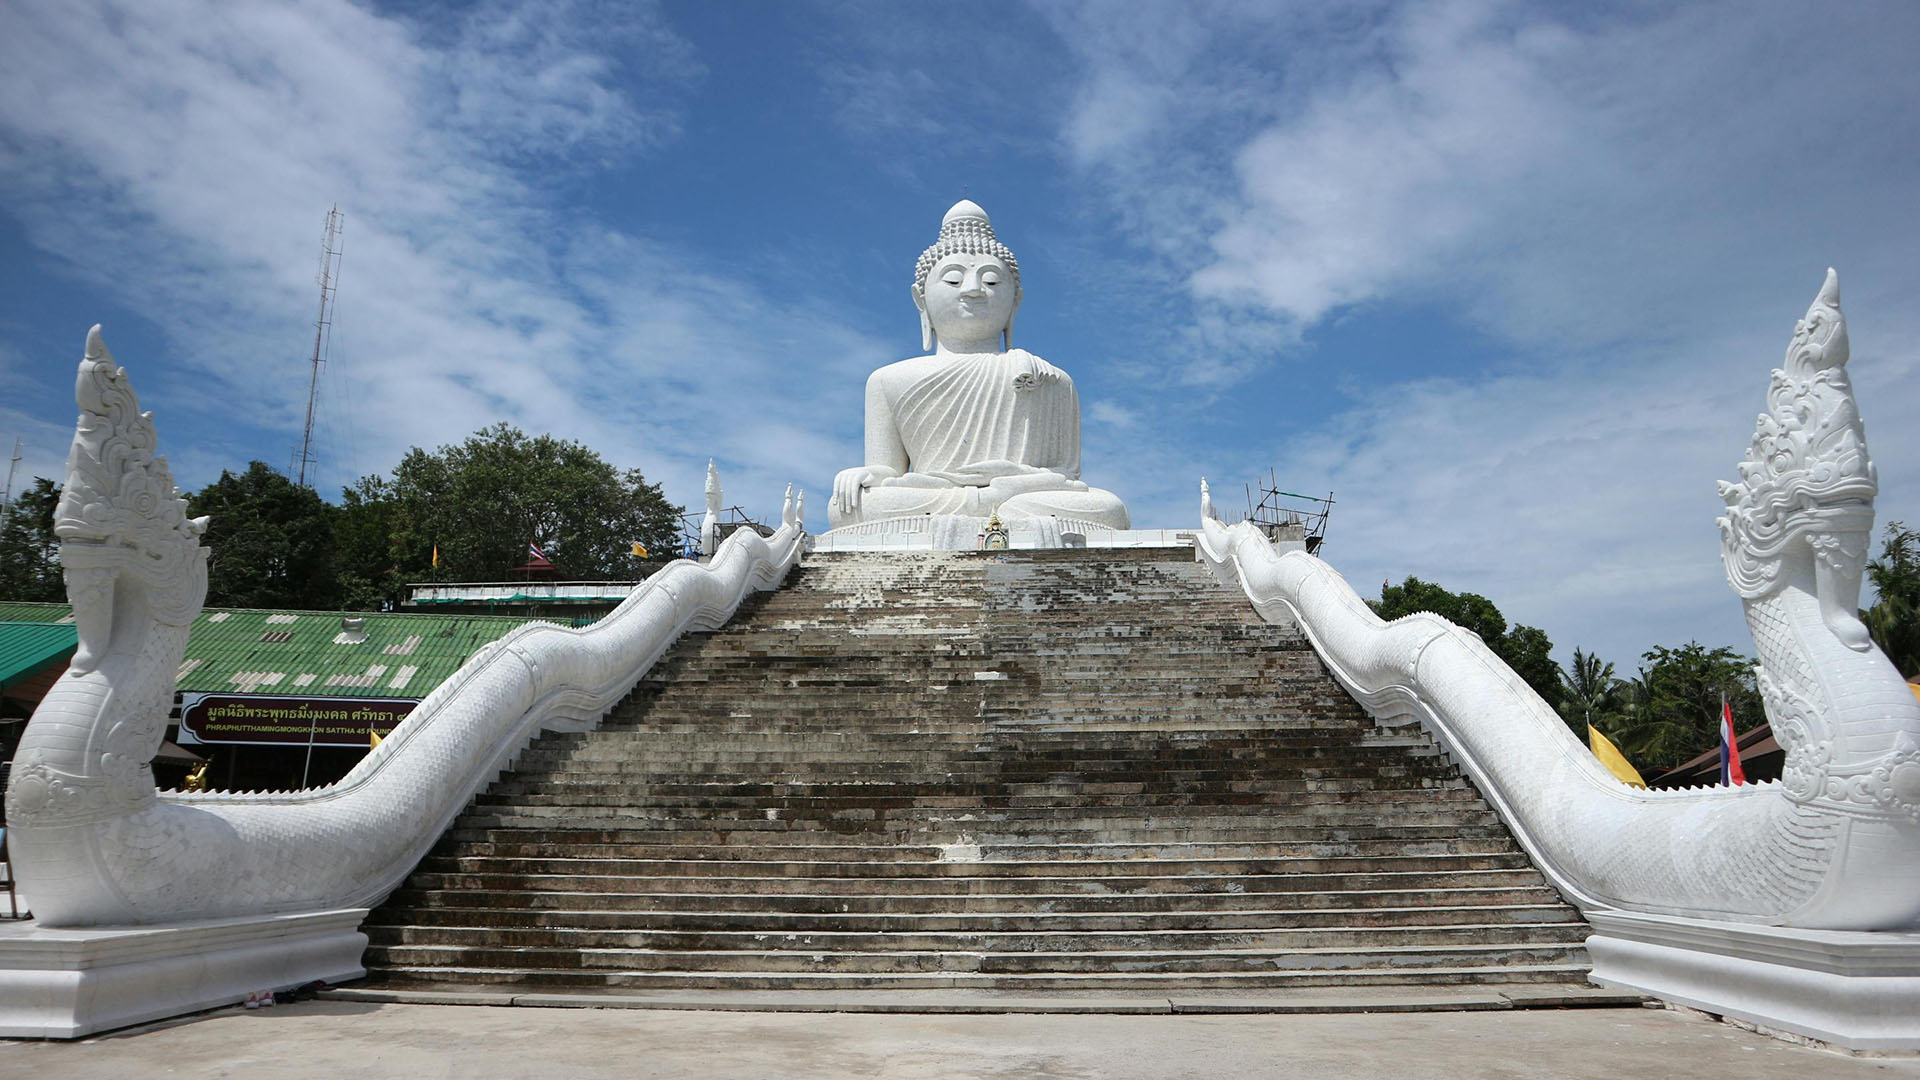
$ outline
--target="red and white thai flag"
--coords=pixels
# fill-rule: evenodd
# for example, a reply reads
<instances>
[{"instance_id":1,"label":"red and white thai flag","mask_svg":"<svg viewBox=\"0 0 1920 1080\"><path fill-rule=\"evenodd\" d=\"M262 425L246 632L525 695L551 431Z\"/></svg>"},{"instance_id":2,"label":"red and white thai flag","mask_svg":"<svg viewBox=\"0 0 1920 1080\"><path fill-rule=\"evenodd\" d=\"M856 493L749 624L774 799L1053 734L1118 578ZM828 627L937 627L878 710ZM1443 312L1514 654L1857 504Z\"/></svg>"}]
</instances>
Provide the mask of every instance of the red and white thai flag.
<instances>
[{"instance_id":1,"label":"red and white thai flag","mask_svg":"<svg viewBox=\"0 0 1920 1080\"><path fill-rule=\"evenodd\" d=\"M1720 781L1723 786L1740 785L1746 782L1739 754L1730 703L1724 701L1720 729L1721 772Z\"/></svg>"},{"instance_id":2,"label":"red and white thai flag","mask_svg":"<svg viewBox=\"0 0 1920 1080\"><path fill-rule=\"evenodd\" d=\"M541 549L536 544L529 543L529 552L532 559L543 561L550 561Z\"/></svg>"}]
</instances>

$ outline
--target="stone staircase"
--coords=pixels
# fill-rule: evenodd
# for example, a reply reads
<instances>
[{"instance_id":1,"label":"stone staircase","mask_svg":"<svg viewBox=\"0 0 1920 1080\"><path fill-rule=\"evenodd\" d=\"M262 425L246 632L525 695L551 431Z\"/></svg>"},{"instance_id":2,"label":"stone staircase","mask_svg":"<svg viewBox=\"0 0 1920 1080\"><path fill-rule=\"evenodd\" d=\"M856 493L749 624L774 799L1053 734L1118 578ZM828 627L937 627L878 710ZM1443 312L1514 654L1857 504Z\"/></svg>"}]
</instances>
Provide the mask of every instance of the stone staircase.
<instances>
[{"instance_id":1,"label":"stone staircase","mask_svg":"<svg viewBox=\"0 0 1920 1080\"><path fill-rule=\"evenodd\" d=\"M818 554L719 632L685 638L595 733L545 736L471 808L369 923L368 969L390 987L458 984L537 990L1212 990L1584 980L1586 926L1531 866L1489 808L1424 734L1378 729L1328 675L1297 629L1267 625L1181 550Z\"/></svg>"}]
</instances>

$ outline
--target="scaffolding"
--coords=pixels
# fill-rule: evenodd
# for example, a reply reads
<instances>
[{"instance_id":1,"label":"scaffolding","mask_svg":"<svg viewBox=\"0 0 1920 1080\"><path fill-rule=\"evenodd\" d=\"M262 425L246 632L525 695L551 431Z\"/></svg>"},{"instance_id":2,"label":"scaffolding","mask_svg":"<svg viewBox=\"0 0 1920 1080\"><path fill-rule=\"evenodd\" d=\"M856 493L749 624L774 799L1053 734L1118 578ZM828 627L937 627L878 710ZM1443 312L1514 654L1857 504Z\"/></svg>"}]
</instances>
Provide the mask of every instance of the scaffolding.
<instances>
[{"instance_id":1,"label":"scaffolding","mask_svg":"<svg viewBox=\"0 0 1920 1080\"><path fill-rule=\"evenodd\" d=\"M776 530L749 517L742 506L722 507L716 521L716 544L740 528L750 529L765 537L771 537ZM702 525L705 515L704 509L697 513L688 512L683 506L678 517L681 525L680 542L681 550L672 557L698 558L700 554Z\"/></svg>"},{"instance_id":2,"label":"scaffolding","mask_svg":"<svg viewBox=\"0 0 1920 1080\"><path fill-rule=\"evenodd\" d=\"M1282 490L1278 487L1277 471L1270 469L1269 474L1256 488L1251 484L1246 485L1248 510L1246 517L1271 541L1286 539L1304 540L1308 554L1318 554L1324 543L1328 521L1334 500L1332 490L1324 498L1298 494Z\"/></svg>"}]
</instances>

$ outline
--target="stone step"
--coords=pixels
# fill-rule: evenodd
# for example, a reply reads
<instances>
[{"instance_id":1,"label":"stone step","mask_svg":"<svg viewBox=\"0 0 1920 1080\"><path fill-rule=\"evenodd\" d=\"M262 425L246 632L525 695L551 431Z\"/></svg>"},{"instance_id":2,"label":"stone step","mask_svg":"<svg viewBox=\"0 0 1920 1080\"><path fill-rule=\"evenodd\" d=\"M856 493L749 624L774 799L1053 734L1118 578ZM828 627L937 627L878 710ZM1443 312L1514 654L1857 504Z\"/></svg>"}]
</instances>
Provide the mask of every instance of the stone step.
<instances>
[{"instance_id":1,"label":"stone step","mask_svg":"<svg viewBox=\"0 0 1920 1080\"><path fill-rule=\"evenodd\" d=\"M493 952L508 950L525 954L527 966L569 966L552 962L555 953L589 950L750 953L1027 953L1038 954L1202 952L1225 954L1455 947L1580 945L1589 933L1586 923L1574 922L1430 925L1418 927L1345 927L1142 930L879 931L874 929L786 931L698 929L509 928L462 926L370 926L370 943L379 948L442 948Z\"/></svg>"},{"instance_id":2,"label":"stone step","mask_svg":"<svg viewBox=\"0 0 1920 1080\"><path fill-rule=\"evenodd\" d=\"M419 871L409 879L409 887L427 890L518 890L563 893L601 891L774 893L833 891L852 894L884 892L889 895L942 894L953 892L996 893L1068 892L1139 894L1232 892L1241 894L1309 891L1438 889L1450 886L1515 887L1541 884L1543 879L1531 868L1368 870L1266 874L1248 873L1222 877L1148 872L1152 866L1133 868L1135 873L1042 873L1011 875L981 873L981 864L933 864L954 866L954 873L917 875L833 874L798 875L701 873L697 876L520 874L441 874ZM1092 869L1053 863L1061 869Z\"/></svg>"},{"instance_id":3,"label":"stone step","mask_svg":"<svg viewBox=\"0 0 1920 1080\"><path fill-rule=\"evenodd\" d=\"M647 972L866 973L975 972L985 974L1051 974L1080 972L1151 971L1163 975L1216 972L1277 972L1336 969L1351 972L1447 966L1539 965L1566 964L1584 957L1584 949L1567 944L1431 945L1281 949L1152 950L1084 952L786 951L769 949L655 950L614 948L505 948L397 945L368 947L368 965L407 967L430 965L537 970L605 972L610 975Z\"/></svg>"},{"instance_id":4,"label":"stone step","mask_svg":"<svg viewBox=\"0 0 1920 1080\"><path fill-rule=\"evenodd\" d=\"M705 863L762 862L781 864L821 862L918 863L969 856L996 865L1005 862L1144 862L1163 860L1229 859L1242 861L1305 858L1515 854L1519 850L1508 837L1497 835L1427 841L1386 840L1178 844L1153 843L1019 844L970 845L976 850L956 854L953 845L839 844L624 844L444 844L420 863L420 870L438 872L476 871L488 867L527 873L537 866L645 860L675 860Z\"/></svg>"},{"instance_id":5,"label":"stone step","mask_svg":"<svg viewBox=\"0 0 1920 1080\"><path fill-rule=\"evenodd\" d=\"M1080 754L1094 760L1144 760L1162 752L1210 756L1272 758L1311 757L1378 757L1433 744L1424 734L1341 721L1317 729L1228 727L1217 730L1143 734L1130 730L1118 732L1091 726L1071 733L1037 733L1019 730L996 730L985 724L956 732L886 731L848 725L813 733L809 746L843 753L887 755L915 760L926 754L997 754L1017 759ZM709 715L689 730L667 730L657 726L606 726L591 732L564 735L548 734L528 748L526 754L542 757L604 749L630 753L788 753L796 749L788 736L740 728L727 718ZM835 713L821 720L838 722L845 714Z\"/></svg>"},{"instance_id":6,"label":"stone step","mask_svg":"<svg viewBox=\"0 0 1920 1080\"><path fill-rule=\"evenodd\" d=\"M1368 783L1432 781L1433 786L1460 787L1458 774L1443 766L1411 763L1345 768L1336 767L1262 770L1256 762L1245 766L1175 769L1144 777L1145 768L1075 771L1061 762L1034 768L1007 768L970 764L950 769L921 764L912 769L880 763L836 768L798 760L792 762L722 766L702 770L680 765L673 771L616 770L555 766L519 770L513 780L499 782L489 792L495 795L535 794L554 789L599 795L630 788L704 794L719 785L736 791L805 789L828 795L838 785L859 793L889 787L915 791L934 789L946 794L987 793L1035 794L1035 786L1071 786L1075 791L1103 785L1125 785L1135 791L1261 790L1365 790Z\"/></svg>"},{"instance_id":7,"label":"stone step","mask_svg":"<svg viewBox=\"0 0 1920 1080\"><path fill-rule=\"evenodd\" d=\"M565 828L605 833L678 832L732 836L753 833L934 837L943 844L969 835L984 843L1030 838L1037 841L1066 839L1195 841L1213 838L1228 841L1272 838L1305 828L1330 837L1350 833L1353 828L1431 826L1437 828L1496 825L1497 819L1488 810L1435 808L1411 801L1398 806L1340 805L1292 809L1284 822L1272 823L1270 814L1224 812L1248 807L1188 808L1075 807L956 810L922 809L914 815L877 815L870 809L804 817L778 808L703 813L696 816L672 809L622 814L585 814L577 808L475 808L461 818L461 829L542 832Z\"/></svg>"},{"instance_id":8,"label":"stone step","mask_svg":"<svg viewBox=\"0 0 1920 1080\"><path fill-rule=\"evenodd\" d=\"M1124 829L1129 824L1177 819L1192 829L1221 825L1259 827L1259 815L1231 812L1262 808L1292 824L1382 821L1416 823L1449 815L1452 802L1471 805L1469 799L1447 800L1447 796L1472 793L1462 788L1415 788L1403 792L1370 792L1342 800L1251 794L1228 801L1217 795L1202 797L1089 796L1072 801L1034 797L929 799L917 805L913 799L812 801L801 798L738 798L728 805L662 796L642 805L628 801L612 807L593 807L576 803L543 804L478 802L465 820L473 827L550 827L559 822L582 828L624 828L675 827L675 823L714 828L718 822L766 822L788 817L796 826L811 821L822 828L832 823L854 830L890 814L966 828L968 821L1009 826L1014 822L1035 823L1049 830Z\"/></svg>"},{"instance_id":9,"label":"stone step","mask_svg":"<svg viewBox=\"0 0 1920 1080\"><path fill-rule=\"evenodd\" d=\"M823 851L874 851L879 858L893 850L924 854L955 843L957 828L941 821L939 835L850 845L846 835L822 830L595 830L576 828L456 828L446 833L433 855L570 855L584 859L613 859L655 851L676 851L679 857L729 858L732 851L746 851L741 857L803 857ZM1247 830L1205 830L1205 838L1155 838L1154 832L1193 832L1186 824L1165 830L1140 827L1127 831L1127 841L1092 833L1066 838L1021 832L1019 840L980 840L982 849L1047 857L1058 851L1108 851L1118 859L1183 852L1204 855L1284 855L1348 847L1361 852L1354 844L1379 844L1383 850L1405 845L1416 851L1475 849L1458 845L1498 842L1496 849L1511 849L1511 838L1498 822L1412 826L1265 826L1256 820L1250 837Z\"/></svg>"},{"instance_id":10,"label":"stone step","mask_svg":"<svg viewBox=\"0 0 1920 1080\"><path fill-rule=\"evenodd\" d=\"M1584 982L1590 965L1582 961L1552 964L1491 964L1479 967L1445 965L1359 970L1348 969L1242 972L1130 973L1107 972L1053 973L823 974L819 973L534 971L515 968L373 966L378 980L389 985L440 984L534 988L561 991L615 988L635 990L812 991L857 990L963 990L1020 993L1064 992L1083 996L1130 990L1162 990L1182 994L1361 986L1511 984Z\"/></svg>"},{"instance_id":11,"label":"stone step","mask_svg":"<svg viewBox=\"0 0 1920 1080\"><path fill-rule=\"evenodd\" d=\"M1151 871L1150 877L1209 875L1216 878L1331 873L1434 873L1531 868L1526 856L1515 849L1501 852L1310 856L1258 858L1185 856L1148 859L1081 858L1077 859L967 858L961 860L887 859L797 860L610 858L429 858L420 865L420 875L444 875L635 878L712 873L718 868L733 877L829 878L1077 877L1120 877Z\"/></svg>"},{"instance_id":12,"label":"stone step","mask_svg":"<svg viewBox=\"0 0 1920 1080\"><path fill-rule=\"evenodd\" d=\"M996 747L1070 750L1188 744L1240 745L1276 749L1338 748L1419 736L1417 730L1381 728L1354 707L1274 696L1256 700L1210 697L1187 690L1154 695L1109 695L1098 686L1054 700L1028 689L995 683L1005 694L967 685L908 694L879 689L836 693L832 710L820 709L821 694L809 701L803 693L756 696L677 696L634 720L614 720L585 736L586 743L630 743L635 740L712 739L714 748L803 737L835 741L848 750L900 745L915 754L976 740Z\"/></svg>"},{"instance_id":13,"label":"stone step","mask_svg":"<svg viewBox=\"0 0 1920 1080\"><path fill-rule=\"evenodd\" d=\"M476 805L561 806L732 806L842 807L866 805L946 807L1064 805L1178 805L1325 802L1384 802L1399 794L1465 789L1465 782L1457 778L1385 775L1376 777L1192 780L1093 780L1065 782L920 782L787 780L706 782L601 781L571 777L524 783L476 798Z\"/></svg>"},{"instance_id":14,"label":"stone step","mask_svg":"<svg viewBox=\"0 0 1920 1080\"><path fill-rule=\"evenodd\" d=\"M1089 783L1147 777L1168 782L1214 778L1333 778L1451 773L1444 763L1398 753L1367 755L1227 755L1220 753L1169 753L1159 765L1148 759L1107 759L1091 756L1080 766L1063 755L1027 757L971 749L950 755L928 751L914 757L859 757L855 759L820 759L817 748L794 748L784 753L757 753L700 759L680 753L669 755L637 748L640 752L623 759L599 753L574 753L541 761L521 761L516 766L517 784L544 784L550 780L606 782L628 778L668 780L687 775L706 785L737 773L753 783L759 774L785 770L826 781L835 776L855 776L865 782L891 775L926 782L966 782L983 778L1013 782L1026 778L1069 778Z\"/></svg>"},{"instance_id":15,"label":"stone step","mask_svg":"<svg viewBox=\"0 0 1920 1080\"><path fill-rule=\"evenodd\" d=\"M599 763L616 770L644 768L655 762L718 765L801 759L824 763L924 763L930 761L1010 765L1073 764L1082 760L1099 769L1161 762L1255 762L1260 764L1386 762L1404 759L1409 752L1433 748L1424 737L1370 736L1328 746L1326 736L1258 739L1199 733L1189 740L1141 739L1134 733L1042 741L1023 738L1000 738L986 731L947 736L918 732L882 737L870 732L855 737L839 732L818 734L801 743L781 735L707 731L694 732L594 733L594 741L549 747L552 735L522 753L522 769L554 762Z\"/></svg>"},{"instance_id":16,"label":"stone step","mask_svg":"<svg viewBox=\"0 0 1920 1080\"><path fill-rule=\"evenodd\" d=\"M1243 827L1218 826L1199 828L1184 821L1164 828L1140 824L1117 830L1105 827L1071 831L1048 831L1017 825L1005 835L984 828L973 839L984 847L1013 848L1024 846L1197 846L1367 842L1380 841L1426 846L1455 837L1511 839L1490 813L1481 812L1473 823L1429 817L1441 823L1397 826L1370 821L1348 826L1266 824L1259 818L1247 818ZM796 822L775 820L737 829L715 829L688 822L676 823L681 827L656 829L516 828L476 828L457 826L446 834L436 853L453 853L455 844L473 854L536 855L553 853L560 848L583 857L619 857L636 845L694 846L717 851L736 845L751 847L809 848L844 845L850 838L846 833L818 828L819 822L807 822L805 828L791 828ZM978 820L931 820L883 823L903 827L880 830L896 836L885 847L948 845L969 834ZM1125 841L1113 839L1115 832L1124 832ZM872 847L872 840L857 847Z\"/></svg>"},{"instance_id":17,"label":"stone step","mask_svg":"<svg viewBox=\"0 0 1920 1080\"><path fill-rule=\"evenodd\" d=\"M501 889L431 889L410 881L387 901L390 908L448 905L497 909L642 912L718 911L763 914L971 914L1082 913L1159 914L1329 909L1538 905L1559 903L1558 894L1542 883L1515 885L1451 885L1403 888L1378 887L1357 895L1339 891L1251 892L1244 891L1138 892L1040 891L1045 882L1026 892L978 893L863 893L843 891L701 892L698 887L675 891L638 892Z\"/></svg>"},{"instance_id":18,"label":"stone step","mask_svg":"<svg viewBox=\"0 0 1920 1080\"><path fill-rule=\"evenodd\" d=\"M658 910L574 909L533 910L498 907L391 907L383 910L383 920L369 927L456 927L632 930L659 929L734 931L757 933L792 932L922 933L938 931L985 932L1106 933L1181 930L1264 930L1278 928L1416 927L1561 923L1579 925L1566 905L1557 903L1522 904L1488 905L1175 911L849 912L791 912L673 909Z\"/></svg>"}]
</instances>

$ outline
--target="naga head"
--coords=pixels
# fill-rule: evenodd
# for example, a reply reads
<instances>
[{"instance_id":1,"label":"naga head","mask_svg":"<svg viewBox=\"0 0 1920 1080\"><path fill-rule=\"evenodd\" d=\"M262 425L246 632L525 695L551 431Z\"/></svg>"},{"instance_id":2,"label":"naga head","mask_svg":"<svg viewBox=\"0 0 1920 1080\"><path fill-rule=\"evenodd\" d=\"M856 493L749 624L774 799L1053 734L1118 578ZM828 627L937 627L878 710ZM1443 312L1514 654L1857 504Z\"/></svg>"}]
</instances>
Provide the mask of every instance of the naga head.
<instances>
[{"instance_id":1,"label":"naga head","mask_svg":"<svg viewBox=\"0 0 1920 1080\"><path fill-rule=\"evenodd\" d=\"M199 544L209 518L190 518L165 458L154 453L157 441L151 413L141 411L124 369L116 365L97 324L90 331L76 380L76 399L80 413L68 459L68 474L56 509L54 529L61 542L61 559L80 640L73 664L77 671L90 671L113 646L135 647L148 622L180 627L189 624L205 599L207 553Z\"/></svg>"},{"instance_id":2,"label":"naga head","mask_svg":"<svg viewBox=\"0 0 1920 1080\"><path fill-rule=\"evenodd\" d=\"M1740 481L1718 485L1728 512L1718 519L1727 574L1736 592L1749 601L1767 595L1795 580L1819 596L1831 630L1855 650L1867 647L1867 637L1854 612L1872 523L1877 480L1846 368L1848 343L1836 272L1830 270L1806 316L1797 323L1782 367L1773 371L1767 398L1768 410L1758 416L1749 451L1739 466Z\"/></svg>"}]
</instances>

